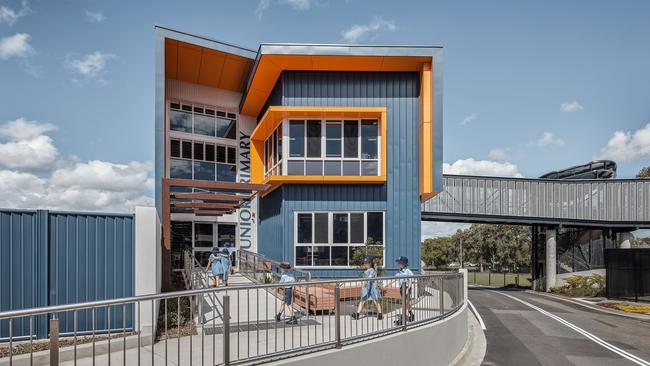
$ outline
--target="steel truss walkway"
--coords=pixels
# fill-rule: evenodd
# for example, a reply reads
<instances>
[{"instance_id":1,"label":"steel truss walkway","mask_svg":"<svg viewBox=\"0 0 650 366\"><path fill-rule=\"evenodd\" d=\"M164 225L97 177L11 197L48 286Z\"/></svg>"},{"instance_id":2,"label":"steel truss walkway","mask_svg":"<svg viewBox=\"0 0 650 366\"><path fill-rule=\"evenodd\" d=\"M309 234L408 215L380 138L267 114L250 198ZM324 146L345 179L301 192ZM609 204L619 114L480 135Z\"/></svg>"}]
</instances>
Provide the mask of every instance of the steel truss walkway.
<instances>
[{"instance_id":1,"label":"steel truss walkway","mask_svg":"<svg viewBox=\"0 0 650 366\"><path fill-rule=\"evenodd\" d=\"M556 225L639 228L650 228L650 179L610 179L588 180L566 180L443 175L444 191L421 205L423 221L447 221L481 223L511 223Z\"/></svg>"}]
</instances>

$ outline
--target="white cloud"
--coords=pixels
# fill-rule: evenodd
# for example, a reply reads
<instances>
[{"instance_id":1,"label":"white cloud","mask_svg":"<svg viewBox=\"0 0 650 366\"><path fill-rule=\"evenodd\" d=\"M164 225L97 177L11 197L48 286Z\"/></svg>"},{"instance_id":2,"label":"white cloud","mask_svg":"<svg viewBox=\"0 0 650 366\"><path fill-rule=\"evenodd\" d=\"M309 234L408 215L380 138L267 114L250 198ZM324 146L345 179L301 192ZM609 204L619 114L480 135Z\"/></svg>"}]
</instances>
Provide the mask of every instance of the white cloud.
<instances>
[{"instance_id":1,"label":"white cloud","mask_svg":"<svg viewBox=\"0 0 650 366\"><path fill-rule=\"evenodd\" d=\"M610 139L605 147L601 151L601 158L610 159L620 162L625 162L643 159L650 159L650 123L634 131L616 131Z\"/></svg>"},{"instance_id":2,"label":"white cloud","mask_svg":"<svg viewBox=\"0 0 650 366\"><path fill-rule=\"evenodd\" d=\"M491 159L498 160L506 160L510 159L510 156L509 149L495 148L491 149L488 153L488 157Z\"/></svg>"},{"instance_id":3,"label":"white cloud","mask_svg":"<svg viewBox=\"0 0 650 366\"><path fill-rule=\"evenodd\" d=\"M310 10L313 6L325 6L325 3L313 0L278 0L274 2L277 4L287 5L293 9L297 11L306 11ZM272 4L272 0L259 0L255 9L254 13L258 20L262 19L264 12L270 8Z\"/></svg>"},{"instance_id":4,"label":"white cloud","mask_svg":"<svg viewBox=\"0 0 650 366\"><path fill-rule=\"evenodd\" d=\"M310 9L314 1L310 0L285 0L293 9L301 11L305 11Z\"/></svg>"},{"instance_id":5,"label":"white cloud","mask_svg":"<svg viewBox=\"0 0 650 366\"><path fill-rule=\"evenodd\" d=\"M478 118L478 114L476 113L472 113L468 115L458 124L463 125L465 125L474 121Z\"/></svg>"},{"instance_id":6,"label":"white cloud","mask_svg":"<svg viewBox=\"0 0 650 366\"><path fill-rule=\"evenodd\" d=\"M434 238L448 236L453 235L456 231L460 229L464 229L468 228L471 224L461 223L443 222L439 222L423 221L421 227L421 239L422 241L429 238Z\"/></svg>"},{"instance_id":7,"label":"white cloud","mask_svg":"<svg viewBox=\"0 0 650 366\"><path fill-rule=\"evenodd\" d=\"M0 6L0 24L5 23L12 27L16 23L18 19L26 15L30 10L28 6L27 1L23 1L21 5L21 10L17 11L6 6Z\"/></svg>"},{"instance_id":8,"label":"white cloud","mask_svg":"<svg viewBox=\"0 0 650 366\"><path fill-rule=\"evenodd\" d=\"M0 139L5 141L0 143L0 166L16 169L33 170L45 170L53 168L58 159L58 150L54 145L53 140L44 134L57 128L49 123L42 123L34 121L27 121L23 117L6 123L0 126Z\"/></svg>"},{"instance_id":9,"label":"white cloud","mask_svg":"<svg viewBox=\"0 0 650 366\"><path fill-rule=\"evenodd\" d=\"M380 17L374 17L369 24L356 24L348 29L341 32L343 39L351 44L365 39L375 40L382 31L394 31L398 28L393 20L385 20Z\"/></svg>"},{"instance_id":10,"label":"white cloud","mask_svg":"<svg viewBox=\"0 0 650 366\"><path fill-rule=\"evenodd\" d=\"M87 10L85 13L87 22L88 21L98 23L103 23L106 19L105 15L100 11L95 12L89 11Z\"/></svg>"},{"instance_id":11,"label":"white cloud","mask_svg":"<svg viewBox=\"0 0 650 366\"><path fill-rule=\"evenodd\" d=\"M96 160L86 162L70 161L63 161L58 158L58 151L53 141L46 133L55 129L54 125L45 123L31 122L21 118L0 126L0 136L10 141L0 144L0 165L6 168L0 170L0 207L23 208L42 208L93 211L127 211L138 205L153 206L153 200L150 195L154 187L154 183L151 177L152 163L132 162L128 164L119 164ZM50 167L51 174L47 172Z\"/></svg>"},{"instance_id":12,"label":"white cloud","mask_svg":"<svg viewBox=\"0 0 650 366\"><path fill-rule=\"evenodd\" d=\"M261 20L263 16L263 14L270 6L270 0L259 0L258 4L254 12L259 21L260 20Z\"/></svg>"},{"instance_id":13,"label":"white cloud","mask_svg":"<svg viewBox=\"0 0 650 366\"><path fill-rule=\"evenodd\" d=\"M549 132L543 132L542 136L534 142L538 147L555 146L560 146L564 145L564 141L561 139L556 137L556 136Z\"/></svg>"},{"instance_id":14,"label":"white cloud","mask_svg":"<svg viewBox=\"0 0 650 366\"><path fill-rule=\"evenodd\" d=\"M26 57L34 51L28 42L31 37L29 34L23 33L17 33L17 34L0 39L0 59L8 59L14 57Z\"/></svg>"},{"instance_id":15,"label":"white cloud","mask_svg":"<svg viewBox=\"0 0 650 366\"><path fill-rule=\"evenodd\" d=\"M99 77L104 71L109 60L116 58L117 56L113 54L97 51L77 59L72 59L68 58L65 63L66 67L73 72L81 76L91 78Z\"/></svg>"},{"instance_id":16,"label":"white cloud","mask_svg":"<svg viewBox=\"0 0 650 366\"><path fill-rule=\"evenodd\" d=\"M561 103L560 108L562 112L565 112L570 113L579 111L583 109L583 107L578 101L574 100L570 102L565 102Z\"/></svg>"},{"instance_id":17,"label":"white cloud","mask_svg":"<svg viewBox=\"0 0 650 366\"><path fill-rule=\"evenodd\" d=\"M49 132L56 130L56 126L50 123L45 123L34 121L28 121L21 117L15 120L6 123L0 126L0 137L13 141L16 141L30 139Z\"/></svg>"},{"instance_id":18,"label":"white cloud","mask_svg":"<svg viewBox=\"0 0 650 366\"><path fill-rule=\"evenodd\" d=\"M498 162L486 160L476 160L472 158L460 159L451 164L445 163L443 165L443 174L470 175L489 176L510 177L522 177L521 173L519 173L517 165L506 162Z\"/></svg>"}]
</instances>

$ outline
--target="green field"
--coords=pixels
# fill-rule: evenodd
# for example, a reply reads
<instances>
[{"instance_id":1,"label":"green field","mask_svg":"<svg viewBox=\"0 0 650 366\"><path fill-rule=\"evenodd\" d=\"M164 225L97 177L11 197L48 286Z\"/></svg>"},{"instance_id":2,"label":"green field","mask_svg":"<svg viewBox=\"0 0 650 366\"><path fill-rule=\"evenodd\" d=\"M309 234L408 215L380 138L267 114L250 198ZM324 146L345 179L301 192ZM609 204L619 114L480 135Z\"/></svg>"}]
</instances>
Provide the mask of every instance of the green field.
<instances>
[{"instance_id":1,"label":"green field","mask_svg":"<svg viewBox=\"0 0 650 366\"><path fill-rule=\"evenodd\" d=\"M532 274L528 273L522 273L518 274L514 273L505 273L494 273L486 272L468 271L468 281L470 285L477 285L497 287L512 286L527 287L531 287L530 279Z\"/></svg>"}]
</instances>

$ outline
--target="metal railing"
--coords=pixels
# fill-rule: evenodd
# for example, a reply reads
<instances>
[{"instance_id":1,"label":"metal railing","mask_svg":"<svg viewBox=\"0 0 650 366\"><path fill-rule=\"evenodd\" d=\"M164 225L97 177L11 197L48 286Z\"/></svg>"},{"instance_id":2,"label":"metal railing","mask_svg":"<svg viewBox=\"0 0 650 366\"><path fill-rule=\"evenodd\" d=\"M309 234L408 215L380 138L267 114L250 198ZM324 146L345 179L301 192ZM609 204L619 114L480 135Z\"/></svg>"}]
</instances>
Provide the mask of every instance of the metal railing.
<instances>
[{"instance_id":1,"label":"metal railing","mask_svg":"<svg viewBox=\"0 0 650 366\"><path fill-rule=\"evenodd\" d=\"M263 284L277 282L281 275L280 262L268 258L263 255L245 250L238 250L238 268L240 273L253 282ZM312 278L309 272L296 269L291 270L298 281L308 281Z\"/></svg>"},{"instance_id":2,"label":"metal railing","mask_svg":"<svg viewBox=\"0 0 650 366\"><path fill-rule=\"evenodd\" d=\"M261 363L322 349L338 348L367 339L379 337L437 321L454 313L464 305L465 291L463 273L443 273L399 278L408 282L411 289L402 292L395 277L381 277L373 279L347 279L297 282L289 287L285 284L261 284L200 289L84 303L4 312L0 313L0 330L8 333L0 347L5 347L0 364L56 364L60 360L74 360L74 364L118 364L129 365L174 363L178 365L227 365ZM38 341L33 338L32 326L39 317L50 319L49 340ZM58 326L61 321L73 321L75 330L70 334L58 334ZM126 329L128 308L134 309L135 330ZM368 286L373 287L360 315L356 313ZM24 321L30 324L28 335L16 333ZM142 330L148 324L157 325L152 337ZM283 314L279 314L284 300L291 303ZM218 298L218 302L210 303L207 299L211 296ZM155 319L156 309L160 309L160 315Z\"/></svg>"}]
</instances>

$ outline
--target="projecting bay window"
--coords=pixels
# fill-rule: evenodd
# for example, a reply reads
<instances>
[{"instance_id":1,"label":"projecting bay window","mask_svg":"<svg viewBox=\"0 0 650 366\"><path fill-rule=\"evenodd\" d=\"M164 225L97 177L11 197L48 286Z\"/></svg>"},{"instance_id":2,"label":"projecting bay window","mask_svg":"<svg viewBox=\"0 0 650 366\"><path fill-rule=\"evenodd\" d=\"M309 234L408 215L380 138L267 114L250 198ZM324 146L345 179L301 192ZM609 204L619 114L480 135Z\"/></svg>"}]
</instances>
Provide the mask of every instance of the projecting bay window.
<instances>
[{"instance_id":1,"label":"projecting bay window","mask_svg":"<svg viewBox=\"0 0 650 366\"><path fill-rule=\"evenodd\" d=\"M275 175L296 176L378 176L382 174L380 157L381 146L378 120L373 119L315 120L311 119L299 120L291 119L283 122L278 127L266 140L264 146L265 168L265 176ZM288 146L284 147L285 162L282 158L282 134L288 137Z\"/></svg>"},{"instance_id":2,"label":"projecting bay window","mask_svg":"<svg viewBox=\"0 0 650 366\"><path fill-rule=\"evenodd\" d=\"M379 211L375 212L336 212L296 212L294 219L295 266L302 267L350 267L354 265L352 261L355 252L368 243L384 247L384 213Z\"/></svg>"},{"instance_id":3,"label":"projecting bay window","mask_svg":"<svg viewBox=\"0 0 650 366\"><path fill-rule=\"evenodd\" d=\"M176 139L170 139L170 158L169 162L170 168L170 178L175 178L216 181L227 181L232 182L236 181L237 170L236 169L236 148L231 146L227 146L197 141L192 141Z\"/></svg>"}]
</instances>

